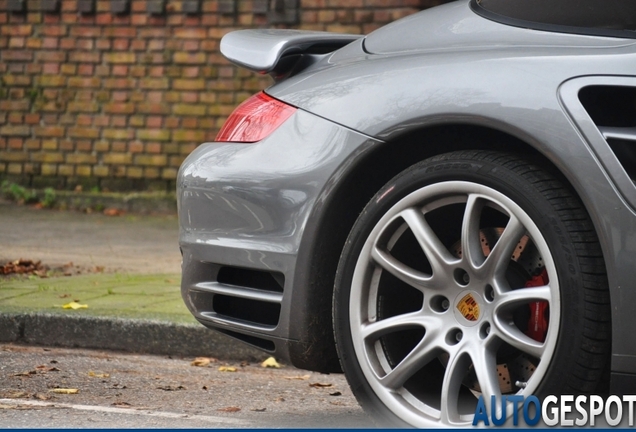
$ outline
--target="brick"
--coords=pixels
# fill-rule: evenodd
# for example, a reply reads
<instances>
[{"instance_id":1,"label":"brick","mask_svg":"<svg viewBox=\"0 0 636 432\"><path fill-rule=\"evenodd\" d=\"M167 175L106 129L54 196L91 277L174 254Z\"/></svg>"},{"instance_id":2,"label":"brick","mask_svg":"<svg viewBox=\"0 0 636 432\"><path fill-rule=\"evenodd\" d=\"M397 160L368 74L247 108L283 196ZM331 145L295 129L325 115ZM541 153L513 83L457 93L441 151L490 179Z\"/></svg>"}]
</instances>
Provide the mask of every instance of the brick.
<instances>
[{"instance_id":1,"label":"brick","mask_svg":"<svg viewBox=\"0 0 636 432\"><path fill-rule=\"evenodd\" d=\"M87 76L93 76L94 72L95 66L91 64L80 64L78 67L77 73L80 75Z\"/></svg>"},{"instance_id":2,"label":"brick","mask_svg":"<svg viewBox=\"0 0 636 432\"><path fill-rule=\"evenodd\" d=\"M70 165L59 165L58 168L58 173L59 175L68 177L74 175L74 166Z\"/></svg>"},{"instance_id":3,"label":"brick","mask_svg":"<svg viewBox=\"0 0 636 432\"><path fill-rule=\"evenodd\" d=\"M108 152L110 148L110 145L108 141L98 141L93 143L93 150L97 152Z\"/></svg>"},{"instance_id":4,"label":"brick","mask_svg":"<svg viewBox=\"0 0 636 432\"><path fill-rule=\"evenodd\" d=\"M45 140L42 140L42 149L45 150L57 150L59 147L59 143L57 139L49 139Z\"/></svg>"},{"instance_id":5,"label":"brick","mask_svg":"<svg viewBox=\"0 0 636 432\"><path fill-rule=\"evenodd\" d=\"M60 63L65 62L67 57L67 53L63 51L52 51L45 50L37 52L36 56L36 60L40 62L51 62Z\"/></svg>"},{"instance_id":6,"label":"brick","mask_svg":"<svg viewBox=\"0 0 636 432\"><path fill-rule=\"evenodd\" d=\"M2 78L2 83L7 86L29 86L31 83L31 77L22 75L4 75Z\"/></svg>"},{"instance_id":7,"label":"brick","mask_svg":"<svg viewBox=\"0 0 636 432\"><path fill-rule=\"evenodd\" d=\"M46 176L52 176L57 175L57 165L53 164L42 164L40 168L40 171L41 175Z\"/></svg>"},{"instance_id":8,"label":"brick","mask_svg":"<svg viewBox=\"0 0 636 432\"><path fill-rule=\"evenodd\" d=\"M169 89L169 80L166 78L144 78L139 80L139 88L146 89L151 89L155 90L160 89Z\"/></svg>"},{"instance_id":9,"label":"brick","mask_svg":"<svg viewBox=\"0 0 636 432\"><path fill-rule=\"evenodd\" d=\"M64 154L60 152L39 152L31 155L31 160L35 162L44 163L60 163L64 162Z\"/></svg>"},{"instance_id":10,"label":"brick","mask_svg":"<svg viewBox=\"0 0 636 432\"><path fill-rule=\"evenodd\" d=\"M47 24L49 25L39 27L40 33L41 35L51 37L60 37L66 35L68 31L68 27L65 25L55 25Z\"/></svg>"},{"instance_id":11,"label":"brick","mask_svg":"<svg viewBox=\"0 0 636 432\"><path fill-rule=\"evenodd\" d=\"M172 113L175 115L205 116L206 112L206 105L184 104L177 104L172 106Z\"/></svg>"},{"instance_id":12,"label":"brick","mask_svg":"<svg viewBox=\"0 0 636 432\"><path fill-rule=\"evenodd\" d=\"M26 39L23 37L11 37L9 40L9 48L24 48L25 46Z\"/></svg>"},{"instance_id":13,"label":"brick","mask_svg":"<svg viewBox=\"0 0 636 432\"><path fill-rule=\"evenodd\" d=\"M135 164L145 166L167 166L167 155L145 155L141 154L135 156Z\"/></svg>"},{"instance_id":14,"label":"brick","mask_svg":"<svg viewBox=\"0 0 636 432\"><path fill-rule=\"evenodd\" d=\"M3 50L1 54L3 61L33 61L33 52L28 50Z\"/></svg>"},{"instance_id":15,"label":"brick","mask_svg":"<svg viewBox=\"0 0 636 432\"><path fill-rule=\"evenodd\" d=\"M93 113L99 111L99 103L92 101L73 101L68 104L67 108L69 112L88 112Z\"/></svg>"},{"instance_id":16,"label":"brick","mask_svg":"<svg viewBox=\"0 0 636 432\"><path fill-rule=\"evenodd\" d=\"M110 171L109 167L105 166L94 166L92 169L93 175L97 177L109 177L110 175Z\"/></svg>"},{"instance_id":17,"label":"brick","mask_svg":"<svg viewBox=\"0 0 636 432\"><path fill-rule=\"evenodd\" d=\"M28 160L28 153L24 152L8 152L2 151L4 152L0 152L0 161L5 162L24 162Z\"/></svg>"},{"instance_id":18,"label":"brick","mask_svg":"<svg viewBox=\"0 0 636 432\"><path fill-rule=\"evenodd\" d=\"M102 133L103 139L120 140L130 140L134 138L134 130L128 129L103 129Z\"/></svg>"},{"instance_id":19,"label":"brick","mask_svg":"<svg viewBox=\"0 0 636 432\"><path fill-rule=\"evenodd\" d=\"M97 157L91 154L85 153L71 153L66 155L66 163L71 164L93 164L97 162Z\"/></svg>"},{"instance_id":20,"label":"brick","mask_svg":"<svg viewBox=\"0 0 636 432\"><path fill-rule=\"evenodd\" d=\"M102 160L104 164L119 165L128 165L132 163L132 155L127 153L111 153L102 155Z\"/></svg>"},{"instance_id":21,"label":"brick","mask_svg":"<svg viewBox=\"0 0 636 432\"><path fill-rule=\"evenodd\" d=\"M7 173L17 175L22 174L23 170L23 165L18 163L11 163L7 164Z\"/></svg>"},{"instance_id":22,"label":"brick","mask_svg":"<svg viewBox=\"0 0 636 432\"><path fill-rule=\"evenodd\" d=\"M170 110L168 105L163 103L147 102L149 103L141 103L137 104L137 112L143 114L168 114Z\"/></svg>"},{"instance_id":23,"label":"brick","mask_svg":"<svg viewBox=\"0 0 636 432\"><path fill-rule=\"evenodd\" d=\"M207 38L207 30L204 28L178 28L174 30L173 35L174 37L182 39L203 39Z\"/></svg>"},{"instance_id":24,"label":"brick","mask_svg":"<svg viewBox=\"0 0 636 432\"><path fill-rule=\"evenodd\" d=\"M75 36L89 38L96 38L101 36L102 30L101 26L73 26L70 30L70 35Z\"/></svg>"},{"instance_id":25,"label":"brick","mask_svg":"<svg viewBox=\"0 0 636 432\"><path fill-rule=\"evenodd\" d=\"M144 141L168 141L170 138L170 131L159 129L138 129L137 132L137 139Z\"/></svg>"},{"instance_id":26,"label":"brick","mask_svg":"<svg viewBox=\"0 0 636 432\"><path fill-rule=\"evenodd\" d=\"M30 36L33 30L33 25L4 25L0 27L0 34L8 36Z\"/></svg>"},{"instance_id":27,"label":"brick","mask_svg":"<svg viewBox=\"0 0 636 432\"><path fill-rule=\"evenodd\" d=\"M47 63L43 65L42 69L42 73L46 75L56 75L60 73L60 64L58 63Z\"/></svg>"},{"instance_id":28,"label":"brick","mask_svg":"<svg viewBox=\"0 0 636 432\"><path fill-rule=\"evenodd\" d=\"M115 64L134 64L136 61L134 53L130 52L120 52L118 53L104 53L103 57L105 62Z\"/></svg>"},{"instance_id":29,"label":"brick","mask_svg":"<svg viewBox=\"0 0 636 432\"><path fill-rule=\"evenodd\" d=\"M172 88L175 90L205 90L205 79L174 79Z\"/></svg>"},{"instance_id":30,"label":"brick","mask_svg":"<svg viewBox=\"0 0 636 432\"><path fill-rule=\"evenodd\" d=\"M104 105L104 112L112 114L131 114L135 112L135 105L132 103L128 103L114 102L116 103L111 103Z\"/></svg>"},{"instance_id":31,"label":"brick","mask_svg":"<svg viewBox=\"0 0 636 432\"><path fill-rule=\"evenodd\" d=\"M77 71L77 65L73 64L62 64L60 70L60 72L64 75L75 75Z\"/></svg>"},{"instance_id":32,"label":"brick","mask_svg":"<svg viewBox=\"0 0 636 432\"><path fill-rule=\"evenodd\" d=\"M199 52L191 53L193 52L176 52L173 56L174 63L179 64L205 64L207 60L207 57L205 53Z\"/></svg>"},{"instance_id":33,"label":"brick","mask_svg":"<svg viewBox=\"0 0 636 432\"><path fill-rule=\"evenodd\" d=\"M199 143L204 141L205 134L203 131L187 130L177 130L172 133L172 140L178 142L197 142Z\"/></svg>"},{"instance_id":34,"label":"brick","mask_svg":"<svg viewBox=\"0 0 636 432\"><path fill-rule=\"evenodd\" d=\"M101 52L92 52L78 51L76 52L71 52L69 55L69 61L79 63L101 63Z\"/></svg>"},{"instance_id":35,"label":"brick","mask_svg":"<svg viewBox=\"0 0 636 432\"><path fill-rule=\"evenodd\" d=\"M90 177L92 173L91 172L91 166L89 165L78 165L75 170L75 174L78 176L83 177Z\"/></svg>"},{"instance_id":36,"label":"brick","mask_svg":"<svg viewBox=\"0 0 636 432\"><path fill-rule=\"evenodd\" d=\"M0 136L21 136L25 137L31 135L31 130L29 126L25 125L6 125L0 128Z\"/></svg>"},{"instance_id":37,"label":"brick","mask_svg":"<svg viewBox=\"0 0 636 432\"><path fill-rule=\"evenodd\" d=\"M94 138L92 139L98 138L99 134L99 130L94 128L68 128L68 136L75 138Z\"/></svg>"},{"instance_id":38,"label":"brick","mask_svg":"<svg viewBox=\"0 0 636 432\"><path fill-rule=\"evenodd\" d=\"M79 77L75 76L68 79L68 86L72 88L99 88L101 84L101 79L98 77Z\"/></svg>"},{"instance_id":39,"label":"brick","mask_svg":"<svg viewBox=\"0 0 636 432\"><path fill-rule=\"evenodd\" d=\"M130 78L111 78L103 80L103 87L110 89L128 89L137 87L137 80Z\"/></svg>"},{"instance_id":40,"label":"brick","mask_svg":"<svg viewBox=\"0 0 636 432\"><path fill-rule=\"evenodd\" d=\"M41 117L39 114L26 114L24 120L24 122L31 125L38 124L40 123Z\"/></svg>"}]
</instances>

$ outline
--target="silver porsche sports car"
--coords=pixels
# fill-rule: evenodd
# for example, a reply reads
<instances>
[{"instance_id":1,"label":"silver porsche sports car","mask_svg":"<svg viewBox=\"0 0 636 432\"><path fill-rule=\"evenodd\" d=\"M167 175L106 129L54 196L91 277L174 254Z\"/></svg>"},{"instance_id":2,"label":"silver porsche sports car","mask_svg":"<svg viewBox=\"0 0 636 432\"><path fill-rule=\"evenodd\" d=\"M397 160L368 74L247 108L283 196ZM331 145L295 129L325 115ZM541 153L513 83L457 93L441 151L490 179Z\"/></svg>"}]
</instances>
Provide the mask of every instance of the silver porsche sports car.
<instances>
[{"instance_id":1,"label":"silver porsche sports car","mask_svg":"<svg viewBox=\"0 0 636 432\"><path fill-rule=\"evenodd\" d=\"M366 36L287 30L246 30L229 33L221 41L221 53L238 66L274 76L275 84L239 105L212 143L201 144L181 166L178 181L183 300L200 323L263 350L298 367L317 371L344 372L360 404L386 426L470 426L480 394L488 404L492 396L633 392L636 387L636 257L636 2L629 0L459 0L404 18Z\"/></svg>"}]
</instances>

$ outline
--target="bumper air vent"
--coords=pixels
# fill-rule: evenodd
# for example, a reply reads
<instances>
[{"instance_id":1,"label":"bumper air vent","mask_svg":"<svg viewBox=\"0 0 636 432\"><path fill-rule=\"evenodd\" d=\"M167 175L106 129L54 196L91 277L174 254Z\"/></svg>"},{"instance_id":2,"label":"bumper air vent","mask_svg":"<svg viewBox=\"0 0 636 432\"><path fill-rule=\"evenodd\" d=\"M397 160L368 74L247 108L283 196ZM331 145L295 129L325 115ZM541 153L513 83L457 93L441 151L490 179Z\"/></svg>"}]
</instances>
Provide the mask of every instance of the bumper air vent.
<instances>
[{"instance_id":1,"label":"bumper air vent","mask_svg":"<svg viewBox=\"0 0 636 432\"><path fill-rule=\"evenodd\" d=\"M629 177L636 183L636 87L624 86L597 85L582 88L579 93L579 100L590 116L603 136L616 157Z\"/></svg>"},{"instance_id":2,"label":"bumper air vent","mask_svg":"<svg viewBox=\"0 0 636 432\"><path fill-rule=\"evenodd\" d=\"M283 297L284 275L279 272L257 270L206 263L199 263L203 267L198 274L205 275L205 280L196 282L190 285L188 297L197 317L203 321L220 326L253 331L258 330L272 330L277 326L280 318L281 304ZM254 342L244 341L253 345L267 349ZM242 338L231 334L235 337Z\"/></svg>"}]
</instances>

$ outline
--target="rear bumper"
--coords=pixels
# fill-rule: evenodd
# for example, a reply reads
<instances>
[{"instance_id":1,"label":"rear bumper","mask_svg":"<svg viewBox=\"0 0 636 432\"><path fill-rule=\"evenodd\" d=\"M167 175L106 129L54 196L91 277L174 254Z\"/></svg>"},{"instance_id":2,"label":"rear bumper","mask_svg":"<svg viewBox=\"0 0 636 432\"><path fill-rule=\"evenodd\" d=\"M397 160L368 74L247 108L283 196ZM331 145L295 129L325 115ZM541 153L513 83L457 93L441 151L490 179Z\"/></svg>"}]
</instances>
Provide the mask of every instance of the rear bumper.
<instances>
[{"instance_id":1,"label":"rear bumper","mask_svg":"<svg viewBox=\"0 0 636 432\"><path fill-rule=\"evenodd\" d=\"M316 208L328 198L329 183L335 181L339 167L357 150L377 142L365 136L300 110L268 137L256 144L210 143L201 145L184 162L178 175L178 194L180 229L180 244L183 254L182 294L187 307L202 324L272 353L280 358L290 360L290 345L306 343L307 331L302 323L291 322L291 311L295 308L310 308L308 304L294 304L293 297L305 298L301 291L308 288L295 283L297 273L307 269L297 268L297 257L302 239L313 234L306 230L307 222Z\"/></svg>"}]
</instances>

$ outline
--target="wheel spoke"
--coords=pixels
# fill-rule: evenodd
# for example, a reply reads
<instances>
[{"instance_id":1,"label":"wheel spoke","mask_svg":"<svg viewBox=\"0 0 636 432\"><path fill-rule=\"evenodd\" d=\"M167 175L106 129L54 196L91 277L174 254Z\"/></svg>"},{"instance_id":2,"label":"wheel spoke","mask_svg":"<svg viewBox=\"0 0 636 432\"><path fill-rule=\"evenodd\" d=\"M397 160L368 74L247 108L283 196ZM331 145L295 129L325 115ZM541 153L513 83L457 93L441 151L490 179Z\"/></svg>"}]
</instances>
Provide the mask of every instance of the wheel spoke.
<instances>
[{"instance_id":1,"label":"wheel spoke","mask_svg":"<svg viewBox=\"0 0 636 432\"><path fill-rule=\"evenodd\" d=\"M539 342L526 335L513 324L515 323L506 323L495 317L495 336L504 342L519 350L532 356L537 359L541 359L545 349L544 343Z\"/></svg>"},{"instance_id":2,"label":"wheel spoke","mask_svg":"<svg viewBox=\"0 0 636 432\"><path fill-rule=\"evenodd\" d=\"M433 276L444 274L449 265L458 260L450 254L450 253L434 232L426 220L423 214L418 209L410 208L403 211L401 215L413 233L429 262L433 272Z\"/></svg>"},{"instance_id":3,"label":"wheel spoke","mask_svg":"<svg viewBox=\"0 0 636 432\"><path fill-rule=\"evenodd\" d=\"M459 420L459 394L462 382L470 364L470 357L463 352L458 350L450 354L444 375L441 394L441 416L440 420L443 424L448 425L456 424Z\"/></svg>"},{"instance_id":4,"label":"wheel spoke","mask_svg":"<svg viewBox=\"0 0 636 432\"><path fill-rule=\"evenodd\" d=\"M374 247L371 252L373 260L380 266L397 278L411 286L418 289L421 289L426 286L430 286L432 282L432 276L423 273L413 269L405 264L401 262L388 253L383 251L376 247Z\"/></svg>"},{"instance_id":5,"label":"wheel spoke","mask_svg":"<svg viewBox=\"0 0 636 432\"><path fill-rule=\"evenodd\" d=\"M551 289L549 285L536 287L522 288L501 293L496 297L495 304L495 315L516 306L533 302L534 301L551 301L552 295Z\"/></svg>"},{"instance_id":6,"label":"wheel spoke","mask_svg":"<svg viewBox=\"0 0 636 432\"><path fill-rule=\"evenodd\" d=\"M480 228L479 228L481 212L483 205L482 201L478 199L476 195L468 195L468 197L462 223L461 242L462 253L466 262L473 268L477 268L481 266L485 259L481 245L480 236Z\"/></svg>"},{"instance_id":7,"label":"wheel spoke","mask_svg":"<svg viewBox=\"0 0 636 432\"><path fill-rule=\"evenodd\" d=\"M492 413L492 408L491 404L493 395L498 401L501 394L497 372L497 363L495 353L488 349L482 344L476 344L474 349L470 354L473 365L487 411Z\"/></svg>"},{"instance_id":8,"label":"wheel spoke","mask_svg":"<svg viewBox=\"0 0 636 432\"><path fill-rule=\"evenodd\" d=\"M395 390L403 386L406 381L432 360L436 358L439 353L437 341L439 331L430 327L422 339L410 353L393 369L380 379L381 384L386 387Z\"/></svg>"},{"instance_id":9,"label":"wheel spoke","mask_svg":"<svg viewBox=\"0 0 636 432\"><path fill-rule=\"evenodd\" d=\"M373 338L373 340L377 339L385 335L393 332L410 328L430 328L437 324L437 320L427 319L427 317L423 317L420 312L412 312L410 313L402 314L364 325L361 329L361 335L363 339Z\"/></svg>"},{"instance_id":10,"label":"wheel spoke","mask_svg":"<svg viewBox=\"0 0 636 432\"><path fill-rule=\"evenodd\" d=\"M522 223L513 215L511 215L506 227L492 250L483 263L482 268L492 277L504 274L509 263L513 252L526 230Z\"/></svg>"}]
</instances>

